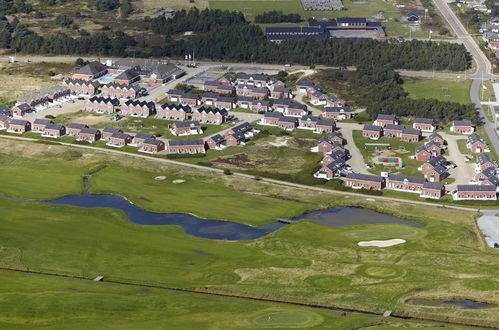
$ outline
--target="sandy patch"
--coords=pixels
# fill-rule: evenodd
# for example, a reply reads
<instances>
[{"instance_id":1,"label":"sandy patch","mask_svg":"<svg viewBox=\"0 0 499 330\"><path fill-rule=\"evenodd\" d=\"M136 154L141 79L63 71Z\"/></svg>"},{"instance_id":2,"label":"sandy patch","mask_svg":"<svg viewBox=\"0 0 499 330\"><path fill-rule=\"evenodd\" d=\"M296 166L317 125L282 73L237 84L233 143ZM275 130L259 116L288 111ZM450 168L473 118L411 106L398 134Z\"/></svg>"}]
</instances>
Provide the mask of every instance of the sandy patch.
<instances>
[{"instance_id":1,"label":"sandy patch","mask_svg":"<svg viewBox=\"0 0 499 330\"><path fill-rule=\"evenodd\" d=\"M180 179L175 179L177 180L173 180L172 183L177 184L183 183L187 181Z\"/></svg>"},{"instance_id":2,"label":"sandy patch","mask_svg":"<svg viewBox=\"0 0 499 330\"><path fill-rule=\"evenodd\" d=\"M95 116L89 115L87 116L83 116L75 118L76 122L87 125L89 125L89 126L104 122L110 122L111 120L109 117L105 116Z\"/></svg>"},{"instance_id":3,"label":"sandy patch","mask_svg":"<svg viewBox=\"0 0 499 330\"><path fill-rule=\"evenodd\" d=\"M285 137L278 137L273 141L268 143L271 145L277 147L283 147L288 145L288 139Z\"/></svg>"},{"instance_id":4,"label":"sandy patch","mask_svg":"<svg viewBox=\"0 0 499 330\"><path fill-rule=\"evenodd\" d=\"M154 178L156 181L161 181L166 179L166 176L158 176Z\"/></svg>"},{"instance_id":5,"label":"sandy patch","mask_svg":"<svg viewBox=\"0 0 499 330\"><path fill-rule=\"evenodd\" d=\"M382 240L362 241L358 242L358 246L365 247L387 247L396 245L401 244L407 242L403 239L391 239L389 240Z\"/></svg>"}]
</instances>

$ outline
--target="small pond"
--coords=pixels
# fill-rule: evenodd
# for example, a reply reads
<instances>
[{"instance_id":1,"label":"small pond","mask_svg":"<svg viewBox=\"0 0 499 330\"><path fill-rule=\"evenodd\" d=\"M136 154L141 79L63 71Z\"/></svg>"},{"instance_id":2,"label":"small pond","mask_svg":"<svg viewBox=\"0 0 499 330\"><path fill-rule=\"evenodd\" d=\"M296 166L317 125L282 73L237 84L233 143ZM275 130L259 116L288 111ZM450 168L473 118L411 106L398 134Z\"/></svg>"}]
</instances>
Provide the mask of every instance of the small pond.
<instances>
[{"instance_id":1,"label":"small pond","mask_svg":"<svg viewBox=\"0 0 499 330\"><path fill-rule=\"evenodd\" d=\"M463 309L481 309L488 308L494 306L484 303L482 303L469 300L442 300L420 299L411 299L406 302L411 304L423 306L434 307L448 307L452 306Z\"/></svg>"}]
</instances>

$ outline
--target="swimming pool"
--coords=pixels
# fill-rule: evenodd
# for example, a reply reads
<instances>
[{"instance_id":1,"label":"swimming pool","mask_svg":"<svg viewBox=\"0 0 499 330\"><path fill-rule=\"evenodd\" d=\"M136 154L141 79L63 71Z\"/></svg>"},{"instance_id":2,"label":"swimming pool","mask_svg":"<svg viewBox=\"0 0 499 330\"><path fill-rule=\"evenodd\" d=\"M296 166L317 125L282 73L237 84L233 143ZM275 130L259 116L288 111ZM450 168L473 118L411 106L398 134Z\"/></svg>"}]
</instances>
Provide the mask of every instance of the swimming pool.
<instances>
[{"instance_id":1,"label":"swimming pool","mask_svg":"<svg viewBox=\"0 0 499 330\"><path fill-rule=\"evenodd\" d=\"M103 77L99 79L100 82L105 83L111 83L113 80L114 82L115 76L109 76L107 77Z\"/></svg>"}]
</instances>

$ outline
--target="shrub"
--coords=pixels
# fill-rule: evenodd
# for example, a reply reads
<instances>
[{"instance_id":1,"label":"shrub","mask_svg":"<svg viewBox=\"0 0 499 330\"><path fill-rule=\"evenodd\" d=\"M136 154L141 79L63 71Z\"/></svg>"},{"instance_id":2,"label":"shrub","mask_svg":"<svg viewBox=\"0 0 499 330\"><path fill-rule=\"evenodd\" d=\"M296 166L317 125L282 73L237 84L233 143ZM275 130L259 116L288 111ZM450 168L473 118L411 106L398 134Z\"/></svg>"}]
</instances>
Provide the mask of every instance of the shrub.
<instances>
[{"instance_id":1,"label":"shrub","mask_svg":"<svg viewBox=\"0 0 499 330\"><path fill-rule=\"evenodd\" d=\"M115 9L119 7L120 4L118 0L96 0L95 2L95 6L98 11L110 11Z\"/></svg>"}]
</instances>

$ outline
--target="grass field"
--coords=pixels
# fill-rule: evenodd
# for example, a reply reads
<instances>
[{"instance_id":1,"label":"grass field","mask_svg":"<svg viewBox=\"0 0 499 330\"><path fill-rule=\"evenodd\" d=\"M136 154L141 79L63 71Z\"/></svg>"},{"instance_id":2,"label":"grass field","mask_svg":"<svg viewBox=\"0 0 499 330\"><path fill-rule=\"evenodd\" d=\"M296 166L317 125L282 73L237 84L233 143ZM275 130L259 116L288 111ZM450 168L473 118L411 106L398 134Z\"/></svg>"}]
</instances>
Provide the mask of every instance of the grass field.
<instances>
[{"instance_id":1,"label":"grass field","mask_svg":"<svg viewBox=\"0 0 499 330\"><path fill-rule=\"evenodd\" d=\"M13 105L15 101L23 96L41 91L43 89L60 84L61 77L53 77L54 79L49 76L49 72L56 74L66 73L69 69L69 67L73 68L74 64L52 63L39 62L41 63L18 63L10 64L4 63L0 64L0 80L9 83L3 83L0 92L0 105Z\"/></svg>"},{"instance_id":2,"label":"grass field","mask_svg":"<svg viewBox=\"0 0 499 330\"><path fill-rule=\"evenodd\" d=\"M14 329L27 327L48 328L94 329L111 324L113 329L153 329L168 328L199 329L209 327L224 329L272 328L277 327L328 329L342 329L361 326L370 326L375 329L382 327L400 327L417 326L449 328L437 323L391 319L380 320L372 316L350 313L344 315L340 312L281 304L231 298L170 291L152 288L141 288L103 282L94 282L19 273L1 270L0 275L0 306L3 312L0 318L0 327Z\"/></svg>"},{"instance_id":3,"label":"grass field","mask_svg":"<svg viewBox=\"0 0 499 330\"><path fill-rule=\"evenodd\" d=\"M471 85L471 80L443 79L421 78L412 78L404 77L405 82L403 86L405 91L409 93L409 97L417 99L431 99L431 98L443 101L456 102L463 104L470 104L471 102L469 92Z\"/></svg>"},{"instance_id":4,"label":"grass field","mask_svg":"<svg viewBox=\"0 0 499 330\"><path fill-rule=\"evenodd\" d=\"M83 172L95 166L95 161L115 161L90 178L90 191L122 193L138 204L141 196L152 201L140 205L152 210L189 207L197 213L223 219L230 212L240 212L239 219L263 214L281 216L315 205L363 205L415 220L426 226L420 228L403 225L367 225L332 228L305 221L291 225L258 240L234 242L201 239L186 235L179 227L135 225L124 219L122 213L111 209L87 209L19 201L0 197L2 216L0 220L0 264L11 267L92 277L103 274L107 279L246 294L366 309L379 312L390 309L396 312L449 317L453 319L470 318L478 322L497 320L498 306L471 312L451 307L433 308L404 303L408 298L429 299L470 299L499 305L499 290L483 290L484 282L496 285L497 251L486 248L474 221L474 213L438 207L426 207L390 201L370 201L362 197L334 195L258 183L250 179L225 176L218 179L173 165L160 165L123 156L108 156L98 152L78 158L74 155L63 166L58 164L69 148L50 145L20 143L10 150L7 142L0 141L3 156L0 166L10 174L1 178L0 192L28 196L30 184L45 179L46 185L40 185L36 196L76 193L82 189L75 184L65 185ZM67 285L69 294L55 289L40 290L37 282L37 294L10 294L0 302L10 308L9 317L1 322L25 322L33 316L19 307L21 302L36 311L43 305L43 316L50 325L53 318L61 322L60 309L52 294L60 298L70 294L66 308L72 312L66 316L69 324L89 310L81 307L81 299L100 308L89 321L99 322L100 313L108 311L107 293L99 291L101 304L96 304L93 292L77 296L78 285ZM291 326L281 323L289 311L267 311L276 324L261 325L265 318L248 307L246 315L252 322L249 326ZM404 238L408 243L385 249L357 247L358 240ZM123 306L134 306L140 296L124 291L113 294L118 300L110 319L119 318ZM69 172L64 177L37 174L36 169L41 162L59 173ZM319 318L309 314L296 316L294 324L314 324ZM187 180L185 188L171 189L170 180L181 176ZM164 174L168 179L157 183L152 177ZM178 301L178 305L190 311L191 303ZM3 285L16 292L16 285L6 281ZM214 314L207 322L219 322L219 314ZM15 176L26 176L28 180L9 181ZM251 195L251 199L239 189L269 197ZM13 152L19 157L17 163L11 161ZM222 193L228 200L214 201ZM149 298L157 306L165 306L154 298ZM282 198L306 202L281 202ZM148 310L148 303L143 303L140 310ZM141 324L130 315L132 324ZM24 289L29 292L30 285L25 284ZM42 160L30 159L29 154ZM79 306L75 312L71 306Z\"/></svg>"}]
</instances>

